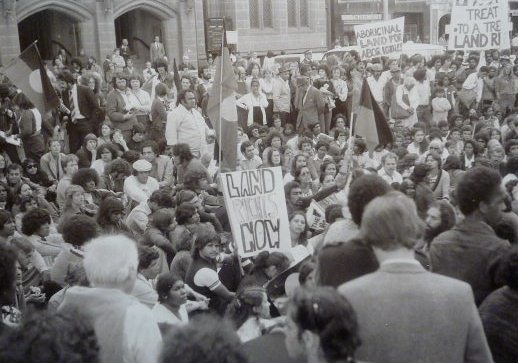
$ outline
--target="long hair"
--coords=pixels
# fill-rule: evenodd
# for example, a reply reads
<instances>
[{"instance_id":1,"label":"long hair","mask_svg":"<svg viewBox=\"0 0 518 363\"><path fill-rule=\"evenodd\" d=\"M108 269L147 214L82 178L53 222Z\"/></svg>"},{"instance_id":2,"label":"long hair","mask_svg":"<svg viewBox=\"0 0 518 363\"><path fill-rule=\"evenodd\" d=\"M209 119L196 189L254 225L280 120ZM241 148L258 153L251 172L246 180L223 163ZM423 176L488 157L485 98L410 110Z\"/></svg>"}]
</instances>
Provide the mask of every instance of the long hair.
<instances>
[{"instance_id":1,"label":"long hair","mask_svg":"<svg viewBox=\"0 0 518 363\"><path fill-rule=\"evenodd\" d=\"M292 220L296 215L299 215L303 217L305 222L305 228L303 232L301 233L297 242L300 245L306 246L308 242L307 239L309 228L305 213L300 211L295 211L288 216L288 217L290 224Z\"/></svg>"},{"instance_id":2,"label":"long hair","mask_svg":"<svg viewBox=\"0 0 518 363\"><path fill-rule=\"evenodd\" d=\"M102 228L113 225L110 218L111 214L118 211L124 211L124 206L122 202L118 198L112 197L106 197L100 204L97 214L97 222Z\"/></svg>"},{"instance_id":3,"label":"long hair","mask_svg":"<svg viewBox=\"0 0 518 363\"><path fill-rule=\"evenodd\" d=\"M257 315L253 308L261 306L266 292L264 288L257 286L249 286L237 292L237 293L234 299L227 308L226 315L234 324L236 329L238 329L251 317Z\"/></svg>"},{"instance_id":4,"label":"long hair","mask_svg":"<svg viewBox=\"0 0 518 363\"><path fill-rule=\"evenodd\" d=\"M74 194L79 193L85 193L84 188L78 185L71 184L66 190L65 195L65 201L63 209L63 215L67 212L72 211L72 199Z\"/></svg>"}]
</instances>

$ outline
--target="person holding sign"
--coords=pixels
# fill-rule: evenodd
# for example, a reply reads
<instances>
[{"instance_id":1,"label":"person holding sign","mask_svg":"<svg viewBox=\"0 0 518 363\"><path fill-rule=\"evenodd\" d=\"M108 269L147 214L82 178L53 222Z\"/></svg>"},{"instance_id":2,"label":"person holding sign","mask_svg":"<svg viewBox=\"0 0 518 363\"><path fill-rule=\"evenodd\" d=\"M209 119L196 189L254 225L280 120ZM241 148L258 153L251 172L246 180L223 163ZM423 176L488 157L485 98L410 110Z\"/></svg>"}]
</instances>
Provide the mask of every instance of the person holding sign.
<instances>
[{"instance_id":1,"label":"person holding sign","mask_svg":"<svg viewBox=\"0 0 518 363\"><path fill-rule=\"evenodd\" d=\"M221 239L219 235L213 231L204 229L200 229L197 233L194 243L192 254L193 260L186 274L186 283L195 291L210 299L209 308L211 311L220 315L224 314L227 304L234 298L235 294L227 289L220 281L217 271L217 261L220 251Z\"/></svg>"}]
</instances>

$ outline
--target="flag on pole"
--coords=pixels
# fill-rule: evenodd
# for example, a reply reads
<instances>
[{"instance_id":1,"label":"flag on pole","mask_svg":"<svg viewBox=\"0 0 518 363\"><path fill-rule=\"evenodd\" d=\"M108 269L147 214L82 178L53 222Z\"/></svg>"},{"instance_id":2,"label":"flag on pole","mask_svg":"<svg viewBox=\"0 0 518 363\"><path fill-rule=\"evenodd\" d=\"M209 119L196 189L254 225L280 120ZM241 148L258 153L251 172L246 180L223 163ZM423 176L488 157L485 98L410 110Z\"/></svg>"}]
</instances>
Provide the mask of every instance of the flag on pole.
<instances>
[{"instance_id":1,"label":"flag on pole","mask_svg":"<svg viewBox=\"0 0 518 363\"><path fill-rule=\"evenodd\" d=\"M176 58L174 58L173 65L173 74L174 82L178 93L181 89L181 82L177 65L176 60Z\"/></svg>"},{"instance_id":2,"label":"flag on pole","mask_svg":"<svg viewBox=\"0 0 518 363\"><path fill-rule=\"evenodd\" d=\"M225 46L222 51L222 55L216 59L216 73L211 91L209 97L207 108L207 113L211 122L215 129L221 156L220 163L220 170L223 172L235 171L237 162L237 131L238 123L235 93L238 88L228 50Z\"/></svg>"},{"instance_id":3,"label":"flag on pole","mask_svg":"<svg viewBox=\"0 0 518 363\"><path fill-rule=\"evenodd\" d=\"M384 114L380 107L372 95L366 78L364 78L360 97L359 108L357 113L355 129L355 135L362 136L371 152L377 145L384 145L393 141L393 136Z\"/></svg>"},{"instance_id":4,"label":"flag on pole","mask_svg":"<svg viewBox=\"0 0 518 363\"><path fill-rule=\"evenodd\" d=\"M16 58L9 64L3 68L3 71L15 86L19 88L28 98L41 113L42 115L54 108L58 107L60 103L57 95L44 68L36 43L34 43L27 48Z\"/></svg>"}]
</instances>

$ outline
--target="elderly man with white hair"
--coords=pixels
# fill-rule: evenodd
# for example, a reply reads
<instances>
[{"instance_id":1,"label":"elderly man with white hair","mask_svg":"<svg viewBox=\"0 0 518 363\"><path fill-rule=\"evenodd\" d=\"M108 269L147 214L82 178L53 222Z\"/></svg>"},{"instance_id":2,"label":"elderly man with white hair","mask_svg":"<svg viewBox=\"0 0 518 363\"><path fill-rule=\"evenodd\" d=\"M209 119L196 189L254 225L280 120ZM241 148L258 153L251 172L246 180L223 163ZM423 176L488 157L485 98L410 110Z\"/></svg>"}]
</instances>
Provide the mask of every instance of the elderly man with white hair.
<instances>
[{"instance_id":1,"label":"elderly man with white hair","mask_svg":"<svg viewBox=\"0 0 518 363\"><path fill-rule=\"evenodd\" d=\"M420 101L419 95L415 89L416 82L415 78L411 77L406 77L402 85L399 85L396 89L395 98L396 96L396 105L399 109L402 117L398 118L402 121L402 126L407 127L412 127L418 120L416 110L419 105ZM394 110L392 110L392 115L394 115ZM403 112L405 114L403 117Z\"/></svg>"},{"instance_id":2,"label":"elderly man with white hair","mask_svg":"<svg viewBox=\"0 0 518 363\"><path fill-rule=\"evenodd\" d=\"M93 240L86 246L83 263L90 286L86 287L75 286L67 290L65 298L59 310L76 312L90 321L95 331L100 350L100 363L151 363L158 362L161 348L161 334L150 310L129 294L135 285L138 263L138 255L136 243L124 235L101 236Z\"/></svg>"}]
</instances>

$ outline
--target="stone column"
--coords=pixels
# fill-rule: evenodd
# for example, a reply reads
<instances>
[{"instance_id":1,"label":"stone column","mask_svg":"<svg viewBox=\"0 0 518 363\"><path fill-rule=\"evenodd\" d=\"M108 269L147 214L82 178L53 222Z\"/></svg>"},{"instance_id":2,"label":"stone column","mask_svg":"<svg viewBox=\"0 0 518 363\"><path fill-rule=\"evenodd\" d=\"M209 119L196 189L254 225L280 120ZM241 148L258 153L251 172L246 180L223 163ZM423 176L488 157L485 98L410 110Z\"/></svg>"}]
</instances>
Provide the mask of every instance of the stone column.
<instances>
[{"instance_id":1,"label":"stone column","mask_svg":"<svg viewBox=\"0 0 518 363\"><path fill-rule=\"evenodd\" d=\"M115 28L113 12L113 8L106 10L103 3L97 2L95 4L95 40L97 44L98 62L101 65L107 54L111 54L116 46Z\"/></svg>"},{"instance_id":2,"label":"stone column","mask_svg":"<svg viewBox=\"0 0 518 363\"><path fill-rule=\"evenodd\" d=\"M14 5L12 11L8 15L0 14L0 64L6 65L9 61L19 55L21 50L20 49L19 37L15 6Z\"/></svg>"}]
</instances>

